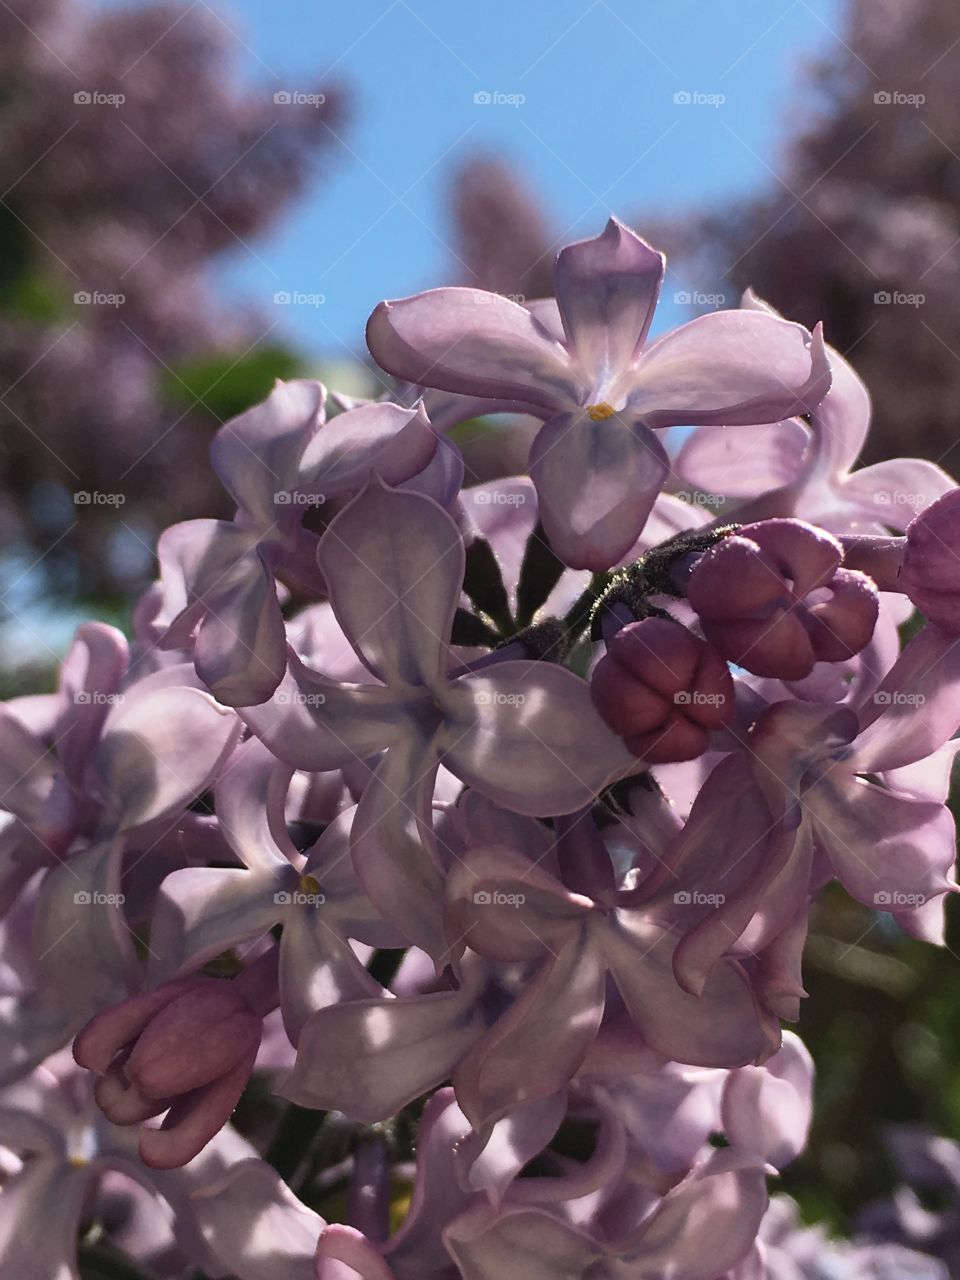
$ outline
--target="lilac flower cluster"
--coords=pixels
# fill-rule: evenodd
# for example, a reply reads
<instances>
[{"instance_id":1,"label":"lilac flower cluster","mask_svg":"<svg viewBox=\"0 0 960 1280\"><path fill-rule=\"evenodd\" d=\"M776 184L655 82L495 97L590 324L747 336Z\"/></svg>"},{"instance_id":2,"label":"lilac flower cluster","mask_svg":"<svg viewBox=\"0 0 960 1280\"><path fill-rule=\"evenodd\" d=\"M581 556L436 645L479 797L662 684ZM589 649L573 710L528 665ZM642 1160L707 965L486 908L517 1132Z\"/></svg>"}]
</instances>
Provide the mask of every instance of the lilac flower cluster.
<instances>
[{"instance_id":1,"label":"lilac flower cluster","mask_svg":"<svg viewBox=\"0 0 960 1280\"><path fill-rule=\"evenodd\" d=\"M944 800L960 716L960 492L934 464L908 459L854 470L870 415L865 388L837 351L752 298L648 342L664 259L614 219L599 237L564 248L555 264L556 299L528 304L458 287L379 305L368 324L372 356L401 383L394 402L350 403L311 381L289 382L217 433L212 464L237 508L234 520L188 520L160 537L160 578L136 605L132 646L107 625L81 627L53 695L18 698L0 707L3 795L0 1089L0 1264L12 1275L74 1276L78 1227L167 1276L189 1267L242 1280L735 1280L810 1275L823 1241L793 1225L786 1201L769 1208L767 1181L805 1146L814 1066L800 1040L780 1024L800 1017L802 956L812 902L830 880L919 939L942 941L944 895L953 889L954 825ZM444 429L479 413L509 411L541 420L526 476L464 489L464 463ZM837 1274L881 1277L888 1255L855 1245L835 1248ZM276 1135L230 1121L240 1099L277 1120L267 1093L289 1105ZM943 1278L941 1263L903 1249L898 1274ZM291 1123L311 1139L318 1132L293 1161L276 1157ZM902 648L898 629L918 606L927 619ZM418 1125L413 1164L400 1134Z\"/></svg>"}]
</instances>

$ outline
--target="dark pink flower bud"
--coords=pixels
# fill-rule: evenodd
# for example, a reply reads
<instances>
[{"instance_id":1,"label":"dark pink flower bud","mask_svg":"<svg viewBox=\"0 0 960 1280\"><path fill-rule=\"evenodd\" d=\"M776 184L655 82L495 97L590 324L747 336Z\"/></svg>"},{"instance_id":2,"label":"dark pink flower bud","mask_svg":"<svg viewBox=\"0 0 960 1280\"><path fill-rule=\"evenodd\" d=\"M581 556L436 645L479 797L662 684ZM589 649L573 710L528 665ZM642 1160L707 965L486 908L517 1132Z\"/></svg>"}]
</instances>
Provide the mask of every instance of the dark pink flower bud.
<instances>
[{"instance_id":1,"label":"dark pink flower bud","mask_svg":"<svg viewBox=\"0 0 960 1280\"><path fill-rule=\"evenodd\" d=\"M704 634L723 656L759 676L798 680L807 676L817 661L842 661L860 651L871 640L879 609L877 586L865 574L842 567L843 545L828 532L799 520L783 518L748 525L716 544L694 565L687 583L687 599L699 615Z\"/></svg>"},{"instance_id":2,"label":"dark pink flower bud","mask_svg":"<svg viewBox=\"0 0 960 1280\"><path fill-rule=\"evenodd\" d=\"M117 1125L135 1125L166 1112L160 1128L143 1128L139 1149L146 1164L159 1168L179 1167L191 1160L228 1120L249 1078L260 1045L263 1017L273 1003L268 993L275 981L276 956L267 955L234 980L199 977L185 978L128 999L96 1016L80 1031L73 1046L76 1061L99 1075L94 1096L107 1117Z\"/></svg>"},{"instance_id":3,"label":"dark pink flower bud","mask_svg":"<svg viewBox=\"0 0 960 1280\"><path fill-rule=\"evenodd\" d=\"M622 736L629 750L651 764L692 759L706 751L710 732L727 723L734 710L734 684L726 664L714 648L676 621L653 617L622 627L609 641L607 651L596 666L591 679L591 696L600 715L614 731Z\"/></svg>"},{"instance_id":4,"label":"dark pink flower bud","mask_svg":"<svg viewBox=\"0 0 960 1280\"><path fill-rule=\"evenodd\" d=\"M899 585L927 620L954 634L960 634L960 489L953 489L916 516L906 530L906 545Z\"/></svg>"}]
</instances>

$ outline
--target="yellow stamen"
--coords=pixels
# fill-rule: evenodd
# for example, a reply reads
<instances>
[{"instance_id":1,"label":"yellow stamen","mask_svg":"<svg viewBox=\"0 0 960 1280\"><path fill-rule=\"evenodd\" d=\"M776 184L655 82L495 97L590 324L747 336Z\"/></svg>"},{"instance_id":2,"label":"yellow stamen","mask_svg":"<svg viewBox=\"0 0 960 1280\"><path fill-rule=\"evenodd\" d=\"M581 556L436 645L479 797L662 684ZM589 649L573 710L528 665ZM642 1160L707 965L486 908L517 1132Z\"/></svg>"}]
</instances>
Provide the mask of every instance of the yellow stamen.
<instances>
[{"instance_id":1,"label":"yellow stamen","mask_svg":"<svg viewBox=\"0 0 960 1280\"><path fill-rule=\"evenodd\" d=\"M70 1163L73 1168L78 1169L84 1169L88 1164L88 1160L83 1156L75 1155L70 1157Z\"/></svg>"},{"instance_id":2,"label":"yellow stamen","mask_svg":"<svg viewBox=\"0 0 960 1280\"><path fill-rule=\"evenodd\" d=\"M305 874L300 877L299 885L302 893L310 895L319 895L321 892L321 887L318 881L313 875Z\"/></svg>"},{"instance_id":3,"label":"yellow stamen","mask_svg":"<svg viewBox=\"0 0 960 1280\"><path fill-rule=\"evenodd\" d=\"M589 418L593 421L597 422L605 420L615 415L616 411L614 407L606 401L596 403L586 406L586 411Z\"/></svg>"}]
</instances>

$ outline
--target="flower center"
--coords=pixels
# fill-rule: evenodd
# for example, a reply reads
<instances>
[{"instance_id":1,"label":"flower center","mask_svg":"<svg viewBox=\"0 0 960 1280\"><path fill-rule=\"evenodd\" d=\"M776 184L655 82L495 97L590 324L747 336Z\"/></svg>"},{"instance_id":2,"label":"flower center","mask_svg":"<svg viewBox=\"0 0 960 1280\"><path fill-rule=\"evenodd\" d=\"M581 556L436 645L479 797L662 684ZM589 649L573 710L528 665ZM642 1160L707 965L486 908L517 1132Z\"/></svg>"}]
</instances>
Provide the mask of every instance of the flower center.
<instances>
[{"instance_id":1,"label":"flower center","mask_svg":"<svg viewBox=\"0 0 960 1280\"><path fill-rule=\"evenodd\" d=\"M300 877L299 883L299 887L302 893L309 895L319 895L321 891L321 887L319 882L312 874L305 874Z\"/></svg>"},{"instance_id":2,"label":"flower center","mask_svg":"<svg viewBox=\"0 0 960 1280\"><path fill-rule=\"evenodd\" d=\"M615 415L616 411L610 403L605 401L597 402L586 406L586 412L588 416L592 421L597 422L605 420Z\"/></svg>"}]
</instances>

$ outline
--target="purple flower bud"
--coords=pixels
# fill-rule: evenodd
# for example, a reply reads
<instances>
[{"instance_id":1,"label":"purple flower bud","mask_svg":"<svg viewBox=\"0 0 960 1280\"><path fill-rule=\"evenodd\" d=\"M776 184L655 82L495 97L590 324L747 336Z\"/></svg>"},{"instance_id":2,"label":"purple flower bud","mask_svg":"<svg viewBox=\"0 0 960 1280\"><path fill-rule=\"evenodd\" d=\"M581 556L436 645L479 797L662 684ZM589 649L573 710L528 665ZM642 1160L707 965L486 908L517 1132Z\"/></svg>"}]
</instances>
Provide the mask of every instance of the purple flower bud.
<instances>
[{"instance_id":1,"label":"purple flower bud","mask_svg":"<svg viewBox=\"0 0 960 1280\"><path fill-rule=\"evenodd\" d=\"M710 732L728 722L734 708L734 686L728 668L715 649L675 621L653 617L624 626L613 636L591 679L591 693L597 710L608 725L624 738L628 750L652 764L691 759L706 751Z\"/></svg>"},{"instance_id":2,"label":"purple flower bud","mask_svg":"<svg viewBox=\"0 0 960 1280\"><path fill-rule=\"evenodd\" d=\"M914 518L907 530L906 546L899 586L929 621L954 634L960 634L960 489L953 489Z\"/></svg>"},{"instance_id":3,"label":"purple flower bud","mask_svg":"<svg viewBox=\"0 0 960 1280\"><path fill-rule=\"evenodd\" d=\"M261 998L263 986L275 985L275 958L269 956L235 980L195 977L168 983L154 991L135 996L97 1015L80 1032L73 1047L76 1061L99 1075L95 1099L110 1121L118 1125L136 1125L163 1112L167 1113L160 1128L143 1128L139 1151L146 1164L159 1168L176 1168L191 1160L228 1120L249 1078L262 1036L262 1019L270 1002Z\"/></svg>"},{"instance_id":4,"label":"purple flower bud","mask_svg":"<svg viewBox=\"0 0 960 1280\"><path fill-rule=\"evenodd\" d=\"M864 573L842 568L842 543L825 531L796 519L774 519L742 527L737 534L724 539L702 556L690 574L687 590L689 602L699 615L704 634L725 658L760 676L792 680L804 679L817 661L838 662L858 653L871 639L878 614L878 593L875 585Z\"/></svg>"}]
</instances>

